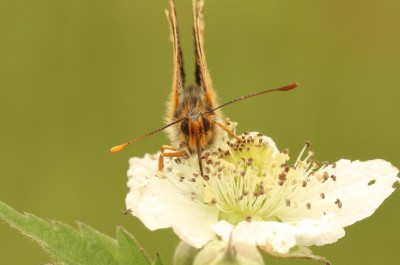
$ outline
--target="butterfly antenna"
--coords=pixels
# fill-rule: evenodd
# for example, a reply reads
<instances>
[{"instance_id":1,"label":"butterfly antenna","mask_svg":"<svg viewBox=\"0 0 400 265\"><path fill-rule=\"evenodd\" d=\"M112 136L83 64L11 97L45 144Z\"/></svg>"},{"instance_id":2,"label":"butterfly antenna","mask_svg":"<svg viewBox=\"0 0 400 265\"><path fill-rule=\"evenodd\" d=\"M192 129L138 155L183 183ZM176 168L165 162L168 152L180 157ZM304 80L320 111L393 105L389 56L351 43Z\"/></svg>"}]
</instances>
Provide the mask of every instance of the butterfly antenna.
<instances>
[{"instance_id":1,"label":"butterfly antenna","mask_svg":"<svg viewBox=\"0 0 400 265\"><path fill-rule=\"evenodd\" d=\"M281 88L270 89L254 93L234 99L219 106L215 108L210 110L203 113L202 114L210 113L214 111L223 107L239 101L264 94L273 92L286 91L292 90L298 86L298 85L297 81L286 86L280 87Z\"/></svg>"},{"instance_id":2,"label":"butterfly antenna","mask_svg":"<svg viewBox=\"0 0 400 265\"><path fill-rule=\"evenodd\" d=\"M179 119L162 127L148 133L132 140L123 144L116 146L113 147L109 150L113 153L116 153L122 150L127 146L140 140L152 135L169 127L181 121L183 119Z\"/></svg>"}]
</instances>

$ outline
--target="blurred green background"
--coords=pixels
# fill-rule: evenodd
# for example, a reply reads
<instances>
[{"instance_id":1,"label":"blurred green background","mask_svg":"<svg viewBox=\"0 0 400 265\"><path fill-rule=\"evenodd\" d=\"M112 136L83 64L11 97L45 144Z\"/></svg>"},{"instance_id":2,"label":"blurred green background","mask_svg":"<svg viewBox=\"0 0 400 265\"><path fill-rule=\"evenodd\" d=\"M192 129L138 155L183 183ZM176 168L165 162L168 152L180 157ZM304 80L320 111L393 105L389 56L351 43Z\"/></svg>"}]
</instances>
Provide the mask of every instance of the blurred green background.
<instances>
[{"instance_id":1,"label":"blurred green background","mask_svg":"<svg viewBox=\"0 0 400 265\"><path fill-rule=\"evenodd\" d=\"M0 0L0 199L21 211L30 212L47 219L60 220L72 225L78 219L113 237L116 225L122 225L132 232L150 254L160 253L166 264L170 264L173 250L178 240L171 230L150 232L134 217L124 216L128 158L157 150L168 141L164 133L145 139L117 155L110 155L109 148L161 126L172 81L172 52L167 21L164 14L169 1L87 0L54 1ZM400 2L396 0L371 1L301 0L208 0L205 7L206 31L205 49L211 74L221 102L262 89L278 87L297 80L301 86L294 91L259 97L224 108L225 115L239 122L239 131L258 130L272 137L281 148L288 147L294 155L301 149L305 140L311 140L318 160L334 161L343 158L366 160L381 157L400 167L399 137L400 91L398 80L400 72ZM371 217L346 229L346 236L337 243L313 249L316 253L327 257L335 264L398 264L400 191L396 191ZM34 244L5 225L0 224L0 264L39 264L48 262L49 258ZM194 69L191 0L176 0L187 72L190 80ZM310 261L283 261L271 259L269 264L315 264Z\"/></svg>"}]
</instances>

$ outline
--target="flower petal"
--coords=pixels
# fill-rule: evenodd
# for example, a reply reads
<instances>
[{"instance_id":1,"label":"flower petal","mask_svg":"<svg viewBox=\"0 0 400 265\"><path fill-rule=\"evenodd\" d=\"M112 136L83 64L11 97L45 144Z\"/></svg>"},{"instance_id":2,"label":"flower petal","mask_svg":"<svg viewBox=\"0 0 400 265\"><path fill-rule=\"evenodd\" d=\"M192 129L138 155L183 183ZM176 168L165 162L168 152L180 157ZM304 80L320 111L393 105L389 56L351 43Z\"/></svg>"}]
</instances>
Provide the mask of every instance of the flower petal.
<instances>
[{"instance_id":1,"label":"flower petal","mask_svg":"<svg viewBox=\"0 0 400 265\"><path fill-rule=\"evenodd\" d=\"M364 162L356 161L352 162L348 160L339 160L334 166L330 165L325 170L330 177L327 181L316 185L308 184L301 193L297 193L300 198L289 198L293 201L297 201L298 207L288 208L282 207L277 216L284 222L296 223L305 219L319 219L322 215L334 214L339 227L344 227L370 216L394 190L393 184L399 181L397 175L399 170L386 161L382 160L372 160ZM307 203L309 205L308 210L304 211Z\"/></svg>"},{"instance_id":2,"label":"flower petal","mask_svg":"<svg viewBox=\"0 0 400 265\"><path fill-rule=\"evenodd\" d=\"M337 226L334 215L326 215L317 220L307 219L295 224L291 224L279 222L250 222L244 221L235 226L225 221L221 221L211 227L217 235L221 236L223 240L228 241L232 237L233 242L238 242L263 247L270 251L278 253L288 253L292 247L297 245L301 246L322 245L328 243L332 243L344 236L344 230Z\"/></svg>"},{"instance_id":3,"label":"flower petal","mask_svg":"<svg viewBox=\"0 0 400 265\"><path fill-rule=\"evenodd\" d=\"M190 199L188 195L184 194L166 179L161 179L155 176L156 162L156 156L147 155L142 159L135 158L130 160L130 168L128 172L130 178L128 185L131 189L126 198L126 207L131 210L133 215L138 217L148 229L153 230L164 228L172 227L175 232L182 240L195 247L201 247L210 240L214 239L215 235L211 229L209 224L217 222L218 216L218 210L212 207L196 203Z\"/></svg>"},{"instance_id":4,"label":"flower petal","mask_svg":"<svg viewBox=\"0 0 400 265\"><path fill-rule=\"evenodd\" d=\"M344 227L350 225L371 215L395 189L392 184L399 181L398 174L399 170L390 163L384 160L377 159L364 162L357 161L351 162L348 160L341 160L337 162L335 169L331 166L327 168L327 172L331 175L336 176L336 181L331 182L327 189L327 196L332 199L340 199L341 204L341 208L337 207L333 207L331 211L336 213L337 221Z\"/></svg>"},{"instance_id":5,"label":"flower petal","mask_svg":"<svg viewBox=\"0 0 400 265\"><path fill-rule=\"evenodd\" d=\"M373 213L394 190L393 184L399 181L397 175L399 170L384 160L374 160L363 162L358 161L340 160L333 166L328 166L325 170L331 178L317 187L306 187L301 195L301 200L296 198L291 198L291 200L298 201L298 207L290 207L282 208L278 216L283 222L287 222L305 228L310 225L318 225L319 229L311 230L306 229L302 235L298 234L299 244L305 246L316 245L320 245L332 243L344 236L344 232L342 228L368 217ZM309 203L309 208L306 210L305 204ZM333 216L325 220L326 216ZM320 224L314 223L324 221ZM308 233L314 231L319 233ZM318 234L322 231L323 235Z\"/></svg>"},{"instance_id":6,"label":"flower petal","mask_svg":"<svg viewBox=\"0 0 400 265\"><path fill-rule=\"evenodd\" d=\"M333 243L344 236L345 232L343 228L339 226L339 225L334 214L330 214L322 216L319 220L310 219L306 219L292 226L294 227L294 231L296 236L297 245L304 246L310 246L315 245L319 246L321 245Z\"/></svg>"},{"instance_id":7,"label":"flower petal","mask_svg":"<svg viewBox=\"0 0 400 265\"><path fill-rule=\"evenodd\" d=\"M225 221L221 221L211 227L216 233L217 235L221 236L224 241L229 241L231 236L234 243L244 243L252 245L270 248L275 252L282 253L287 253L290 249L296 245L296 240L295 235L293 232L293 227L287 224L278 222L249 222L245 221L241 222L235 226Z\"/></svg>"}]
</instances>

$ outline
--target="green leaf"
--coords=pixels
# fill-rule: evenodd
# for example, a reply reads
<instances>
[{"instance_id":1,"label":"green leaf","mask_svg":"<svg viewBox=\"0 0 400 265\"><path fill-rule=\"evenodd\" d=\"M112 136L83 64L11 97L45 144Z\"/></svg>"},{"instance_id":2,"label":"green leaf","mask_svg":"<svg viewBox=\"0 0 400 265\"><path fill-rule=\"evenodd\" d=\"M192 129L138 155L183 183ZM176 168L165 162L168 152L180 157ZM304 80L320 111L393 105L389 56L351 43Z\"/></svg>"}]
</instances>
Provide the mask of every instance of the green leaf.
<instances>
[{"instance_id":1,"label":"green leaf","mask_svg":"<svg viewBox=\"0 0 400 265\"><path fill-rule=\"evenodd\" d=\"M77 230L67 225L60 222L48 222L28 213L22 214L0 201L0 218L9 225L33 240L50 254L55 261L60 264L71 265L96 265L101 264L114 265L148 265L152 264L144 250L139 245L133 236L121 227L117 227L117 240L113 239L105 235L82 223L78 223L79 229ZM153 264L162 265L160 258L157 256L157 258Z\"/></svg>"}]
</instances>

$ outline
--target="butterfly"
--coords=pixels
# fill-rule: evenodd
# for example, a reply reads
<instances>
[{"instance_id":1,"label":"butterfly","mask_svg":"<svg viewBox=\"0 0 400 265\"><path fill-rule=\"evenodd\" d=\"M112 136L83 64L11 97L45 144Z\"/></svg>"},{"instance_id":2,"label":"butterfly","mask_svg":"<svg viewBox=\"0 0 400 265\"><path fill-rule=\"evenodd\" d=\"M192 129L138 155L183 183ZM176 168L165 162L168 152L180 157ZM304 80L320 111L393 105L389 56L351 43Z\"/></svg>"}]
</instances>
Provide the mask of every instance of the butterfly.
<instances>
[{"instance_id":1,"label":"butterfly","mask_svg":"<svg viewBox=\"0 0 400 265\"><path fill-rule=\"evenodd\" d=\"M158 170L162 171L164 167L164 157L182 157L193 154L197 155L198 163L201 176L204 176L202 161L202 152L212 146L220 140L224 131L239 141L243 140L229 129L221 113L220 108L238 101L270 92L287 91L297 87L298 83L293 83L280 88L266 90L240 97L227 102L221 105L218 104L216 97L208 71L203 47L204 25L202 10L204 3L202 0L193 0L194 29L195 49L195 84L186 85L182 52L175 6L174 1L170 0L170 10L165 11L170 25L174 56L174 63L172 91L167 106L166 125L121 145L111 148L111 152L116 153L131 144L158 132L166 129L172 145L162 145L158 165Z\"/></svg>"}]
</instances>

